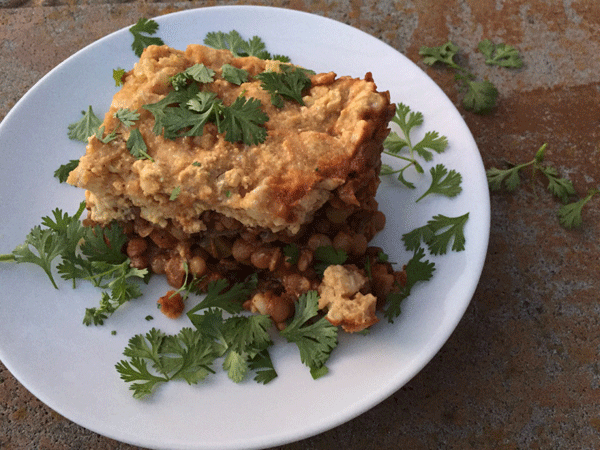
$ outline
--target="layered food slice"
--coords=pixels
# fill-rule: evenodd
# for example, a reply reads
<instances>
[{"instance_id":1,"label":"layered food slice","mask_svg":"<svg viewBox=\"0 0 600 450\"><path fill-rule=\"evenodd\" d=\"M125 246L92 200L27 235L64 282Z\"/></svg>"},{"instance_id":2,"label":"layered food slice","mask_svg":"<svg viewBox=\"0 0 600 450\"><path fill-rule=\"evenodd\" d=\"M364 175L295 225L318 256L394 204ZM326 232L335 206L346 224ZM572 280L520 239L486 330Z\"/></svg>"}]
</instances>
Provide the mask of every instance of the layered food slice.
<instances>
[{"instance_id":1,"label":"layered food slice","mask_svg":"<svg viewBox=\"0 0 600 450\"><path fill-rule=\"evenodd\" d=\"M258 290L246 304L246 308L271 315L281 327L293 311L294 301L309 289L321 292L321 305L330 320L353 332L376 322L375 307L401 281L402 273L393 271L390 265L378 259L379 249L369 247L369 242L386 223L375 199L384 140L394 109L387 92L378 92L370 73L361 80L329 73L315 74L290 64L251 57L235 58L230 52L191 44L184 52L164 46L149 46L131 71L122 76L122 87L115 95L98 133L89 139L86 152L68 178L68 183L85 189L89 225L119 223L130 237L126 250L133 266L165 274L170 284L177 288L193 277L203 284L222 277L237 280L258 272ZM339 269L324 272L325 254L338 251L346 255ZM351 294L337 294L338 286L352 284Z\"/></svg>"}]
</instances>

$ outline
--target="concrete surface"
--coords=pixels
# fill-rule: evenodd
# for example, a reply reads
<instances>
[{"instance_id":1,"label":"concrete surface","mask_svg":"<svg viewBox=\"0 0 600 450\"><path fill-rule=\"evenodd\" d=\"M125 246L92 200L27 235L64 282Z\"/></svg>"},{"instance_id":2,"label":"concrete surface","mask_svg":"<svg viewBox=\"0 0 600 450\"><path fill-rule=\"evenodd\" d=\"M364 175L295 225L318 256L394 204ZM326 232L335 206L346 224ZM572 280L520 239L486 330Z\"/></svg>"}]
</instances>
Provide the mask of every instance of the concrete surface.
<instances>
[{"instance_id":1,"label":"concrete surface","mask_svg":"<svg viewBox=\"0 0 600 450\"><path fill-rule=\"evenodd\" d=\"M562 229L556 218L559 203L549 194L539 178L511 194L492 194L492 225L488 257L476 294L462 321L441 351L412 381L376 407L348 423L304 441L279 447L283 450L342 448L350 449L600 449L600 334L598 325L600 314L600 197L595 197L585 210L583 227L573 231ZM595 1L514 0L372 1L295 0L250 2L309 11L353 25L385 41L421 65L456 103L473 133L487 167L500 166L503 160L528 162L542 143L548 143L547 160L573 181L579 196L600 185L599 141L600 109L600 3ZM141 16L150 17L182 9L232 3L196 1L0 0L0 119L39 78L72 53L108 33L133 23ZM128 450L133 448L87 431L53 412L29 393L0 364L0 449L89 449ZM423 66L417 51L422 45L437 46L449 40L461 46L461 62L496 84L500 90L499 107L488 117L465 112L451 71ZM522 51L525 67L515 71L487 67L475 48L483 38L509 43Z\"/></svg>"}]
</instances>

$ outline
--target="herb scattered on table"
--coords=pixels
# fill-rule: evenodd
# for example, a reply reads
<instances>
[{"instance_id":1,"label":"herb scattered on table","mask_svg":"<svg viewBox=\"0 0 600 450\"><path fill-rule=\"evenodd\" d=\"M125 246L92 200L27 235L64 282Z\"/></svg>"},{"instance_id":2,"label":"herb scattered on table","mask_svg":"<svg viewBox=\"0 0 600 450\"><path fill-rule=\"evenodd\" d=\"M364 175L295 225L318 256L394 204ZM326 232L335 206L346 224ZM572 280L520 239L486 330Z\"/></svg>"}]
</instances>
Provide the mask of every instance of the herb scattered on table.
<instances>
[{"instance_id":1,"label":"herb scattered on table","mask_svg":"<svg viewBox=\"0 0 600 450\"><path fill-rule=\"evenodd\" d=\"M507 168L502 169L494 167L490 168L486 172L489 187L491 191L499 191L504 187L507 191L512 192L520 186L521 180L520 174L526 169L530 169L532 183L538 172L545 176L547 183L547 189L564 204L560 206L558 213L559 222L564 228L571 229L582 225L582 212L587 203L600 193L599 189L591 188L586 196L578 200L570 202L573 197L577 195L575 188L570 180L560 177L556 168L544 162L547 148L546 142L537 151L533 159L524 163L516 164L506 162Z\"/></svg>"},{"instance_id":2,"label":"herb scattered on table","mask_svg":"<svg viewBox=\"0 0 600 450\"><path fill-rule=\"evenodd\" d=\"M422 61L428 65L442 64L454 70L456 80L461 82L461 89L464 94L463 105L466 109L478 114L487 114L497 105L498 91L495 85L488 80L479 80L476 75L455 61L455 57L458 53L460 47L449 41L438 47L430 47L424 46L420 48L419 53L422 57ZM478 48L484 55L486 64L510 68L519 68L524 65L518 51L513 47L504 43L494 44L486 39L479 43Z\"/></svg>"}]
</instances>

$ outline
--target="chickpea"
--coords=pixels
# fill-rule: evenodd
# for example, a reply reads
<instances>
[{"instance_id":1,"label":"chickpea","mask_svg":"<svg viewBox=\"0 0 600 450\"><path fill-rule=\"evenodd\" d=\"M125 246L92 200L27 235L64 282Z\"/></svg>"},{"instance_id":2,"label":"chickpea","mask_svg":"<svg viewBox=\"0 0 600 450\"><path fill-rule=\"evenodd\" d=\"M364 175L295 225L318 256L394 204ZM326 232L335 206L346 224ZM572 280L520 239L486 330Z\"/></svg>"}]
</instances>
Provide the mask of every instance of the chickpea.
<instances>
[{"instance_id":1,"label":"chickpea","mask_svg":"<svg viewBox=\"0 0 600 450\"><path fill-rule=\"evenodd\" d=\"M175 255L166 261L165 268L165 272L168 283L172 286L176 288L180 288L184 284L186 275L185 270L182 259L179 255Z\"/></svg>"},{"instance_id":2,"label":"chickpea","mask_svg":"<svg viewBox=\"0 0 600 450\"><path fill-rule=\"evenodd\" d=\"M189 270L194 276L199 277L203 276L207 272L208 268L205 259L200 256L193 256L189 262Z\"/></svg>"},{"instance_id":3,"label":"chickpea","mask_svg":"<svg viewBox=\"0 0 600 450\"><path fill-rule=\"evenodd\" d=\"M148 248L148 244L146 240L142 238L134 238L129 240L127 244L126 251L127 256L131 258L144 254Z\"/></svg>"},{"instance_id":4,"label":"chickpea","mask_svg":"<svg viewBox=\"0 0 600 450\"><path fill-rule=\"evenodd\" d=\"M318 234L318 233L310 236L307 243L308 247L313 251L322 246L329 246L333 245L331 240L327 235L323 234Z\"/></svg>"}]
</instances>

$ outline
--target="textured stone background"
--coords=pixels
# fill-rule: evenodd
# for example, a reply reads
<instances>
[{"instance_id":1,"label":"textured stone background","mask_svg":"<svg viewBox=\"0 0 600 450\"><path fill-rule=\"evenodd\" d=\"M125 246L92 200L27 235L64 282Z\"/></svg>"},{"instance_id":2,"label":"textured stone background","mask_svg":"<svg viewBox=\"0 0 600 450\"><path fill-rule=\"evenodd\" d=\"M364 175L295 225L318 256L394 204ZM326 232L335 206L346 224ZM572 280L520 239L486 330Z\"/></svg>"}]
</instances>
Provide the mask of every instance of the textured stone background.
<instances>
[{"instance_id":1,"label":"textured stone background","mask_svg":"<svg viewBox=\"0 0 600 450\"><path fill-rule=\"evenodd\" d=\"M600 317L600 197L594 199L584 213L584 226L572 232L561 228L555 216L559 206L538 178L512 194L492 193L492 224L488 258L474 299L453 335L435 358L409 383L373 409L346 424L309 439L279 449L322 449L342 446L348 449L585 449L600 448L600 375L598 322ZM353 25L385 41L418 63L420 46L438 46L450 39L461 47L461 62L496 84L500 90L499 107L489 116L478 116L463 110L452 72L422 66L458 105L478 144L487 169L504 161L528 162L542 143L548 143L547 160L573 181L580 196L600 184L599 143L600 3L595 1L453 0L289 1L237 2L287 7L319 14ZM141 16L150 17L183 9L235 2L173 2L81 0L0 0L0 119L37 80L69 55L108 33L134 23ZM28 393L0 363L0 449L88 449L129 450L133 447L98 436L59 416ZM476 48L482 38L509 43L522 51L526 67L515 72L486 66Z\"/></svg>"}]
</instances>

